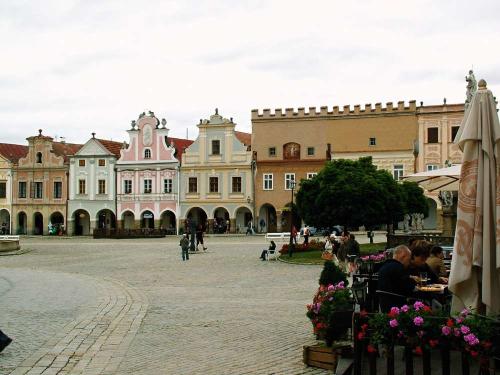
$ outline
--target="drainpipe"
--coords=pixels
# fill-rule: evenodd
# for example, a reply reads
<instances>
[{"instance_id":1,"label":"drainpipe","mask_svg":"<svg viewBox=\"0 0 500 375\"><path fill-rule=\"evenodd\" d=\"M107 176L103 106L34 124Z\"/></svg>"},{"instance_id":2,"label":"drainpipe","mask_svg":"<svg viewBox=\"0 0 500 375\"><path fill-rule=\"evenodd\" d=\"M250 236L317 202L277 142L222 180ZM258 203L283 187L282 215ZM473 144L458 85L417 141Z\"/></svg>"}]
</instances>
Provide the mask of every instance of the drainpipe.
<instances>
[{"instance_id":1,"label":"drainpipe","mask_svg":"<svg viewBox=\"0 0 500 375\"><path fill-rule=\"evenodd\" d=\"M68 235L68 228L67 223L68 213L69 195L69 171L66 171L66 203L65 208L66 212L65 217L65 227L66 235Z\"/></svg>"},{"instance_id":2,"label":"drainpipe","mask_svg":"<svg viewBox=\"0 0 500 375\"><path fill-rule=\"evenodd\" d=\"M10 174L10 216L9 231L10 235L13 235L13 185L13 174L11 169Z\"/></svg>"}]
</instances>

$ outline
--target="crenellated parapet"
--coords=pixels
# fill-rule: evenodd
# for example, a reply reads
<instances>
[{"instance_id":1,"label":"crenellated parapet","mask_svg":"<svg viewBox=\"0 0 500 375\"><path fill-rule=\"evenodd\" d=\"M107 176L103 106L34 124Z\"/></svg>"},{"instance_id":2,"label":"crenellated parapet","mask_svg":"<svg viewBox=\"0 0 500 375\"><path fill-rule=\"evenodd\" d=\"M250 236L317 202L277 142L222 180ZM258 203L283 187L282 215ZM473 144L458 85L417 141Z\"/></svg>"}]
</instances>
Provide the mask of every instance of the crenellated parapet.
<instances>
[{"instance_id":1,"label":"crenellated parapet","mask_svg":"<svg viewBox=\"0 0 500 375\"><path fill-rule=\"evenodd\" d=\"M384 107L381 103L369 104L365 104L363 108L358 103L353 107L346 105L341 108L333 106L330 111L328 106L314 107L310 107L306 110L303 106L296 109L292 108L276 108L273 113L270 109L264 109L260 113L258 109L251 110L252 120L271 119L323 118L328 118L361 116L383 114L413 114L417 111L416 101L411 99L406 106L404 101L399 101L396 105L392 102L387 102Z\"/></svg>"}]
</instances>

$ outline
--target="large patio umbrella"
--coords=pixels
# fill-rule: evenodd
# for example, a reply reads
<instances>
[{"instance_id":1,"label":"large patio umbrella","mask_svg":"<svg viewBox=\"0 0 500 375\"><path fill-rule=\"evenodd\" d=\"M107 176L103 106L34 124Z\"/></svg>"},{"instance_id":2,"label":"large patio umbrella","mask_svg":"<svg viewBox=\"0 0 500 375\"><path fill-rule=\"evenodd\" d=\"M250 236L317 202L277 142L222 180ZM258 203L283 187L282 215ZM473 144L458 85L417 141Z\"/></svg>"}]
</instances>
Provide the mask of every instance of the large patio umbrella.
<instances>
[{"instance_id":1,"label":"large patio umbrella","mask_svg":"<svg viewBox=\"0 0 500 375\"><path fill-rule=\"evenodd\" d=\"M494 99L491 91L487 90L485 80L480 80L478 89L466 111L456 139L460 148L463 152L463 156L458 195L457 221L449 287L454 294L452 304L452 311L459 311L464 307L472 308L482 313L500 313L500 242L500 143L500 127Z\"/></svg>"},{"instance_id":2,"label":"large patio umbrella","mask_svg":"<svg viewBox=\"0 0 500 375\"><path fill-rule=\"evenodd\" d=\"M461 167L461 165L455 165L453 166L439 169L416 173L403 177L404 180L416 182L424 189L430 191L440 190L457 191L458 189Z\"/></svg>"}]
</instances>

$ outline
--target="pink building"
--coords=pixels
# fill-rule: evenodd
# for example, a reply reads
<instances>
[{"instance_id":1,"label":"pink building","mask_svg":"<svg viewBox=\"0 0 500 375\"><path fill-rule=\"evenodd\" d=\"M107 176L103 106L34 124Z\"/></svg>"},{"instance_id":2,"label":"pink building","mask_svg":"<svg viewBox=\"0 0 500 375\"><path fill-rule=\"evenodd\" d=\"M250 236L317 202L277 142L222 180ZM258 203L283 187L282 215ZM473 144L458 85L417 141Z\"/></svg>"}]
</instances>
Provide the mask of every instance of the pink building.
<instances>
[{"instance_id":1,"label":"pink building","mask_svg":"<svg viewBox=\"0 0 500 375\"><path fill-rule=\"evenodd\" d=\"M184 140L177 141L168 137L168 130L164 118L161 122L155 117L153 112L149 111L148 114L142 113L137 121L132 121L132 128L128 132L130 141L126 149L121 150L121 156L117 162L117 210L118 228L129 229L149 228L162 229L175 233L177 227L179 190L178 181L179 162L182 146L186 147Z\"/></svg>"}]
</instances>

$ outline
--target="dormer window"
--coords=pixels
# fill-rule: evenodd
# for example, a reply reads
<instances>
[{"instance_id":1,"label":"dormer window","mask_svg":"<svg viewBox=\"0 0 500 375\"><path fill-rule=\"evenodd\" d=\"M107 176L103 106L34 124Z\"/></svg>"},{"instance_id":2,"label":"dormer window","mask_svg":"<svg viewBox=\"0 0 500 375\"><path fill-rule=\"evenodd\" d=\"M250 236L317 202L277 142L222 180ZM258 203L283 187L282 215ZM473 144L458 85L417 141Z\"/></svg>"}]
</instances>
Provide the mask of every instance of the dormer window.
<instances>
[{"instance_id":1,"label":"dormer window","mask_svg":"<svg viewBox=\"0 0 500 375\"><path fill-rule=\"evenodd\" d=\"M151 150L149 149L145 149L144 152L144 158L147 159L151 159Z\"/></svg>"},{"instance_id":2,"label":"dormer window","mask_svg":"<svg viewBox=\"0 0 500 375\"><path fill-rule=\"evenodd\" d=\"M40 152L39 151L36 155L36 163L42 163L42 153Z\"/></svg>"}]
</instances>

